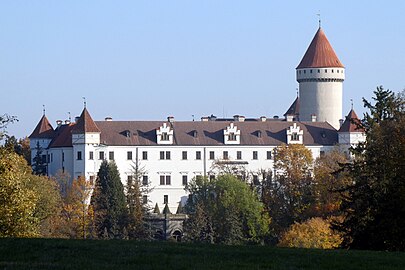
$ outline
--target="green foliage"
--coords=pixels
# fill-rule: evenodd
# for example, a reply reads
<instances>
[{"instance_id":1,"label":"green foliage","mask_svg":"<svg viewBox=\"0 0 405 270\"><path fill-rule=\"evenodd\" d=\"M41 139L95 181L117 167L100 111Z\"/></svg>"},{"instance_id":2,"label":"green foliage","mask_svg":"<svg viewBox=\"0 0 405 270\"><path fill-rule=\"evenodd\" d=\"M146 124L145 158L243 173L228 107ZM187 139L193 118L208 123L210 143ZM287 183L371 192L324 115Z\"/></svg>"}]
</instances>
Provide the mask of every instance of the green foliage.
<instances>
[{"instance_id":1,"label":"green foliage","mask_svg":"<svg viewBox=\"0 0 405 270\"><path fill-rule=\"evenodd\" d=\"M103 161L100 167L96 181L94 191L91 198L91 205L94 212L95 237L100 238L106 237L111 238L123 238L123 231L126 226L127 216L128 215L127 211L126 200L123 187L116 164L112 162Z\"/></svg>"},{"instance_id":2,"label":"green foliage","mask_svg":"<svg viewBox=\"0 0 405 270\"><path fill-rule=\"evenodd\" d=\"M219 177L211 180L205 177L198 177L191 181L186 188L190 195L185 208L187 214L189 214L189 218L184 225L185 235L190 241L229 244L239 244L248 242L257 243L262 241L268 235L270 219L264 210L263 204L259 202L257 196L249 187L246 183L231 175L220 175Z\"/></svg>"},{"instance_id":3,"label":"green foliage","mask_svg":"<svg viewBox=\"0 0 405 270\"><path fill-rule=\"evenodd\" d=\"M316 218L312 218L302 223L295 223L289 227L289 228L282 236L277 246L284 247L307 248L313 248L328 249L337 248L341 244L342 240L341 236L330 228L330 221L317 217Z\"/></svg>"},{"instance_id":4,"label":"green foliage","mask_svg":"<svg viewBox=\"0 0 405 270\"><path fill-rule=\"evenodd\" d=\"M47 173L47 169L46 156L43 152L43 148L40 145L38 141L37 144L35 148L36 153L34 158L33 159L32 169L35 174L40 175L46 175Z\"/></svg>"},{"instance_id":5,"label":"green foliage","mask_svg":"<svg viewBox=\"0 0 405 270\"><path fill-rule=\"evenodd\" d=\"M405 250L405 168L404 164L405 158L405 112L404 108L405 100L402 96L397 96L391 91L378 87L373 98L374 104L364 99L364 105L370 111L365 114L362 124L366 131L366 142L352 149L356 158L353 163L345 167L350 171L350 175L353 179L353 183L347 186L347 195L342 204L341 210L345 213L345 220L336 227L344 233L344 240L343 245L350 248L389 250Z\"/></svg>"},{"instance_id":6,"label":"green foliage","mask_svg":"<svg viewBox=\"0 0 405 270\"><path fill-rule=\"evenodd\" d=\"M7 136L6 140L5 141L4 147L10 151L13 151L18 154L24 157L29 165L30 163L31 165L31 156L30 141L28 137L26 137L22 139L17 140L14 136Z\"/></svg>"}]
</instances>

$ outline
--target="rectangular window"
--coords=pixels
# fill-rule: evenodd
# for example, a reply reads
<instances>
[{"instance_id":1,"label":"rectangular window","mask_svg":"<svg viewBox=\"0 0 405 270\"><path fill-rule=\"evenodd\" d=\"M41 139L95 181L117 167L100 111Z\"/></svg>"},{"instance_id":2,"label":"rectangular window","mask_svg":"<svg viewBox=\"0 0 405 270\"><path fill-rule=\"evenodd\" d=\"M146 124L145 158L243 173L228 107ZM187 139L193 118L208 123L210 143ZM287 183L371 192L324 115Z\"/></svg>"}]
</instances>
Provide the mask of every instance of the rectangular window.
<instances>
[{"instance_id":1,"label":"rectangular window","mask_svg":"<svg viewBox=\"0 0 405 270\"><path fill-rule=\"evenodd\" d=\"M99 160L104 160L104 153L105 152L101 151L99 153Z\"/></svg>"},{"instance_id":2,"label":"rectangular window","mask_svg":"<svg viewBox=\"0 0 405 270\"><path fill-rule=\"evenodd\" d=\"M90 184L93 185L94 184L95 176L93 175L91 175L89 179L90 180Z\"/></svg>"},{"instance_id":3,"label":"rectangular window","mask_svg":"<svg viewBox=\"0 0 405 270\"><path fill-rule=\"evenodd\" d=\"M236 134L232 132L230 134L229 132L228 139L230 141L236 141L237 139Z\"/></svg>"},{"instance_id":4,"label":"rectangular window","mask_svg":"<svg viewBox=\"0 0 405 270\"><path fill-rule=\"evenodd\" d=\"M320 157L326 156L325 155L325 151L320 151Z\"/></svg>"},{"instance_id":5,"label":"rectangular window","mask_svg":"<svg viewBox=\"0 0 405 270\"><path fill-rule=\"evenodd\" d=\"M66 161L65 160L65 156L63 151L62 153L62 162Z\"/></svg>"},{"instance_id":6,"label":"rectangular window","mask_svg":"<svg viewBox=\"0 0 405 270\"><path fill-rule=\"evenodd\" d=\"M127 160L132 160L132 151L127 151Z\"/></svg>"},{"instance_id":7,"label":"rectangular window","mask_svg":"<svg viewBox=\"0 0 405 270\"><path fill-rule=\"evenodd\" d=\"M115 152L111 151L109 153L109 160L114 160L114 153Z\"/></svg>"},{"instance_id":8,"label":"rectangular window","mask_svg":"<svg viewBox=\"0 0 405 270\"><path fill-rule=\"evenodd\" d=\"M42 155L41 157L42 163L47 163L47 155ZM79 150L78 154L80 152L81 153ZM81 155L80 156L81 158Z\"/></svg>"},{"instance_id":9,"label":"rectangular window","mask_svg":"<svg viewBox=\"0 0 405 270\"><path fill-rule=\"evenodd\" d=\"M223 151L223 159L225 160L229 158L228 153L228 151Z\"/></svg>"},{"instance_id":10,"label":"rectangular window","mask_svg":"<svg viewBox=\"0 0 405 270\"><path fill-rule=\"evenodd\" d=\"M143 195L142 198L142 202L143 204L147 204L148 202L148 196L147 195Z\"/></svg>"},{"instance_id":11,"label":"rectangular window","mask_svg":"<svg viewBox=\"0 0 405 270\"><path fill-rule=\"evenodd\" d=\"M83 152L79 151L77 153L77 160L82 160L82 153Z\"/></svg>"},{"instance_id":12,"label":"rectangular window","mask_svg":"<svg viewBox=\"0 0 405 270\"><path fill-rule=\"evenodd\" d=\"M267 151L266 153L266 157L267 159L271 159L272 157L272 151Z\"/></svg>"},{"instance_id":13,"label":"rectangular window","mask_svg":"<svg viewBox=\"0 0 405 270\"><path fill-rule=\"evenodd\" d=\"M298 133L294 132L293 134L292 132L291 139L293 141L299 141L299 137Z\"/></svg>"},{"instance_id":14,"label":"rectangular window","mask_svg":"<svg viewBox=\"0 0 405 270\"><path fill-rule=\"evenodd\" d=\"M171 155L170 151L166 151L166 159L169 160L171 159Z\"/></svg>"},{"instance_id":15,"label":"rectangular window","mask_svg":"<svg viewBox=\"0 0 405 270\"><path fill-rule=\"evenodd\" d=\"M148 184L148 176L147 175L143 175L142 180L142 185L147 186Z\"/></svg>"},{"instance_id":16,"label":"rectangular window","mask_svg":"<svg viewBox=\"0 0 405 270\"><path fill-rule=\"evenodd\" d=\"M95 152L91 151L89 153L89 160L93 160L94 158L94 153Z\"/></svg>"},{"instance_id":17,"label":"rectangular window","mask_svg":"<svg viewBox=\"0 0 405 270\"><path fill-rule=\"evenodd\" d=\"M196 151L196 159L199 160L201 159L201 151Z\"/></svg>"},{"instance_id":18,"label":"rectangular window","mask_svg":"<svg viewBox=\"0 0 405 270\"><path fill-rule=\"evenodd\" d=\"M182 185L185 186L188 184L188 179L187 175L183 175L182 178Z\"/></svg>"},{"instance_id":19,"label":"rectangular window","mask_svg":"<svg viewBox=\"0 0 405 270\"><path fill-rule=\"evenodd\" d=\"M50 156L50 162L53 162L53 153L51 153Z\"/></svg>"},{"instance_id":20,"label":"rectangular window","mask_svg":"<svg viewBox=\"0 0 405 270\"><path fill-rule=\"evenodd\" d=\"M182 151L182 158L183 160L187 160L187 151Z\"/></svg>"},{"instance_id":21,"label":"rectangular window","mask_svg":"<svg viewBox=\"0 0 405 270\"><path fill-rule=\"evenodd\" d=\"M237 151L237 159L240 160L242 159L242 152L241 151Z\"/></svg>"},{"instance_id":22,"label":"rectangular window","mask_svg":"<svg viewBox=\"0 0 405 270\"><path fill-rule=\"evenodd\" d=\"M256 160L258 159L258 152L257 151L253 151L253 159Z\"/></svg>"},{"instance_id":23,"label":"rectangular window","mask_svg":"<svg viewBox=\"0 0 405 270\"><path fill-rule=\"evenodd\" d=\"M165 159L165 152L164 151L160 151L160 159L163 160Z\"/></svg>"},{"instance_id":24,"label":"rectangular window","mask_svg":"<svg viewBox=\"0 0 405 270\"><path fill-rule=\"evenodd\" d=\"M164 175L160 175L160 185L165 185L165 176Z\"/></svg>"},{"instance_id":25,"label":"rectangular window","mask_svg":"<svg viewBox=\"0 0 405 270\"><path fill-rule=\"evenodd\" d=\"M148 155L147 151L143 151L142 154L142 158L143 160L147 160L148 159Z\"/></svg>"},{"instance_id":26,"label":"rectangular window","mask_svg":"<svg viewBox=\"0 0 405 270\"><path fill-rule=\"evenodd\" d=\"M164 199L163 203L166 204L168 204L168 195L164 195Z\"/></svg>"},{"instance_id":27,"label":"rectangular window","mask_svg":"<svg viewBox=\"0 0 405 270\"><path fill-rule=\"evenodd\" d=\"M171 176L170 175L166 175L165 179L166 177L166 185L171 185Z\"/></svg>"},{"instance_id":28,"label":"rectangular window","mask_svg":"<svg viewBox=\"0 0 405 270\"><path fill-rule=\"evenodd\" d=\"M169 141L169 136L167 132L163 132L161 135L161 140L164 141Z\"/></svg>"},{"instance_id":29,"label":"rectangular window","mask_svg":"<svg viewBox=\"0 0 405 270\"><path fill-rule=\"evenodd\" d=\"M214 160L215 158L215 156L214 151L210 151L209 154L209 156L210 160Z\"/></svg>"}]
</instances>

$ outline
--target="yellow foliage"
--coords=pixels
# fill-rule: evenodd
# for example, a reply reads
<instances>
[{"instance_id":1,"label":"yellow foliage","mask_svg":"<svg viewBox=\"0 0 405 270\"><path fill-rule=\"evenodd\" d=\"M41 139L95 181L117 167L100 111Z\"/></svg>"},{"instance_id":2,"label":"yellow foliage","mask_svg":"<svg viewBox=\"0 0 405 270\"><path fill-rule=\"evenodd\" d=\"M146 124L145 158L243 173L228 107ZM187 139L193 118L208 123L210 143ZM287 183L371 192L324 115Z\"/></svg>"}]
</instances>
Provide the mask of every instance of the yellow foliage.
<instances>
[{"instance_id":1,"label":"yellow foliage","mask_svg":"<svg viewBox=\"0 0 405 270\"><path fill-rule=\"evenodd\" d=\"M302 223L296 223L290 226L288 230L283 234L278 245L278 246L283 247L310 248L330 249L339 247L342 241L342 237L337 233L333 231L330 227L330 221L317 217L316 218L312 218Z\"/></svg>"}]
</instances>

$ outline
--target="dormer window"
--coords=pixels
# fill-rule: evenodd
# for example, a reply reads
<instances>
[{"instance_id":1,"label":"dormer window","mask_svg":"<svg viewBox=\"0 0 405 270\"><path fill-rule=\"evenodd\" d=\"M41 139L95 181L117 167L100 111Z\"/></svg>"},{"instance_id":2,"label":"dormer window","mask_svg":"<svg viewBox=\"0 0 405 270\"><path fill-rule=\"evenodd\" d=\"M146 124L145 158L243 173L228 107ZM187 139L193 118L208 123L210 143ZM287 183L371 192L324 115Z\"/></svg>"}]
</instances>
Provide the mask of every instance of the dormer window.
<instances>
[{"instance_id":1,"label":"dormer window","mask_svg":"<svg viewBox=\"0 0 405 270\"><path fill-rule=\"evenodd\" d=\"M169 141L169 136L167 132L163 132L161 135L161 141Z\"/></svg>"},{"instance_id":2,"label":"dormer window","mask_svg":"<svg viewBox=\"0 0 405 270\"><path fill-rule=\"evenodd\" d=\"M297 125L297 123L293 123L293 125L289 127L286 131L287 139L287 144L303 144L303 130L301 130L300 126Z\"/></svg>"},{"instance_id":3,"label":"dormer window","mask_svg":"<svg viewBox=\"0 0 405 270\"><path fill-rule=\"evenodd\" d=\"M224 143L227 144L240 144L240 132L234 124L235 123L230 123L230 124L224 131Z\"/></svg>"},{"instance_id":4,"label":"dormer window","mask_svg":"<svg viewBox=\"0 0 405 270\"><path fill-rule=\"evenodd\" d=\"M156 130L157 142L159 144L173 144L173 131L170 126L167 125L167 123L163 123L163 124L160 128Z\"/></svg>"},{"instance_id":5,"label":"dormer window","mask_svg":"<svg viewBox=\"0 0 405 270\"><path fill-rule=\"evenodd\" d=\"M236 137L235 133L231 132L228 136L228 141L236 141L237 139L237 135Z\"/></svg>"}]
</instances>

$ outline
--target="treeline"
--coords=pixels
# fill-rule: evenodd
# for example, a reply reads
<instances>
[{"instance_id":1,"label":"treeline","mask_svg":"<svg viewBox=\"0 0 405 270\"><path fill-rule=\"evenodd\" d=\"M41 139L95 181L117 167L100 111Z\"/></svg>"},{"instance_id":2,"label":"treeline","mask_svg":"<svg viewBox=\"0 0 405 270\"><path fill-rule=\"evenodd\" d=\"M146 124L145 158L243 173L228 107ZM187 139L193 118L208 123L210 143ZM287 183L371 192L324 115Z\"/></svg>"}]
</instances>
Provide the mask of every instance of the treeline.
<instances>
[{"instance_id":1,"label":"treeline","mask_svg":"<svg viewBox=\"0 0 405 270\"><path fill-rule=\"evenodd\" d=\"M339 146L314 160L310 150L299 144L282 145L276 148L273 155L274 167L272 171L248 172L241 166L218 163L212 168L216 170L216 178L197 177L186 186L189 196L184 208L179 207L179 211L187 214L188 218L184 223L184 241L226 244L265 244L292 247L323 248L346 248L392 250L405 250L405 99L403 94L397 95L391 91L378 87L371 102L364 100L364 104L368 111L361 120L352 122L366 133L366 141L350 148L350 153L343 152ZM112 162L103 161L94 184L79 178L70 183L68 175L60 174L53 179L31 173L31 168L24 159L21 149L10 143L0 149L0 237L29 237L33 236L108 239L152 239L153 232L146 221L151 211L142 196L150 190L142 181L143 171L136 166L125 187L121 182L116 165ZM3 118L0 122L4 125L7 119Z\"/></svg>"}]
</instances>

